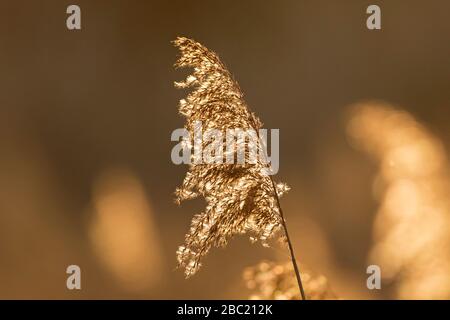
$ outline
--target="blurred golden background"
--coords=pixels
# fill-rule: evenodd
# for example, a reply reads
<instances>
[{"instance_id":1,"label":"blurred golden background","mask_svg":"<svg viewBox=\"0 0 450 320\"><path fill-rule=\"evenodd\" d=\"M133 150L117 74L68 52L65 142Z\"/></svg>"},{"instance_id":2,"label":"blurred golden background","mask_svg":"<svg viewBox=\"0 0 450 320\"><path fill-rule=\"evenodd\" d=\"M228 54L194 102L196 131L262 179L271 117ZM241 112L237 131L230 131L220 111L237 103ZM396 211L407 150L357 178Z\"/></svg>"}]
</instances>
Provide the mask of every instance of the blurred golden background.
<instances>
[{"instance_id":1,"label":"blurred golden background","mask_svg":"<svg viewBox=\"0 0 450 320\"><path fill-rule=\"evenodd\" d=\"M217 52L240 84L249 105L268 128L280 128L280 171L276 178L289 184L291 191L281 200L299 263L325 276L337 297L345 299L450 298L450 220L448 151L450 142L450 48L449 1L378 1L382 11L382 31L368 31L365 24L368 1L184 1L76 1L82 12L82 31L68 31L65 24L68 1L4 1L0 2L0 298L87 298L192 299L249 298L252 294L243 280L243 270L264 260L287 261L287 251L250 244L246 236L234 238L226 249L211 250L200 272L187 281L176 267L175 251L182 242L191 219L204 205L200 199L177 207L172 200L175 187L181 183L187 167L172 165L170 133L184 124L177 112L177 101L187 93L173 89L173 81L183 79L183 73L172 69L178 51L169 44L177 35L191 37ZM383 281L381 291L366 289L366 267L373 263L381 266ZM66 266L78 264L82 271L82 290L69 291L66 287Z\"/></svg>"}]
</instances>

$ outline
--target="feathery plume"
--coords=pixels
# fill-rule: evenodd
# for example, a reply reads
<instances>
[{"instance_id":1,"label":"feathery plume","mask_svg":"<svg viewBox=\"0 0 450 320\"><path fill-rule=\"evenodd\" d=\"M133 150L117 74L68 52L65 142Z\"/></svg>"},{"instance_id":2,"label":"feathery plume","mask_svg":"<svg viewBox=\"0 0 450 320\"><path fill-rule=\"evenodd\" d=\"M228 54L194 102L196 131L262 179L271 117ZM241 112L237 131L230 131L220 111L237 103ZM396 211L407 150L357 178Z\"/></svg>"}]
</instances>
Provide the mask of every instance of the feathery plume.
<instances>
[{"instance_id":1,"label":"feathery plume","mask_svg":"<svg viewBox=\"0 0 450 320\"><path fill-rule=\"evenodd\" d=\"M185 238L185 244L179 247L177 253L178 264L185 268L186 277L193 275L201 265L201 260L213 246L223 247L234 234L250 233L252 241L260 241L266 246L268 240L282 227L286 230L278 197L289 189L284 183L276 184L267 172L268 164L259 158L254 162L250 157L251 153L245 147L245 139L238 140L234 148L223 153L223 157L237 157L237 150L243 146L245 153L245 162L240 164L218 163L203 164L196 162L195 153L192 157L190 166L182 185L176 191L176 199L178 203L201 196L205 198L207 203L205 211L195 215L188 233ZM185 127L190 135L190 141L185 141L186 145L192 150L192 142L201 143L202 148L207 148L211 141L195 141L195 127L199 120L204 130L212 129L224 132L238 128L257 132L262 126L261 121L249 110L239 86L216 54L197 42L188 38L178 37L173 44L180 50L181 55L175 65L177 68L190 67L195 70L184 82L174 82L177 88L195 87L185 99L180 100L179 111L186 119ZM263 145L257 142L256 147L258 155Z\"/></svg>"},{"instance_id":2,"label":"feathery plume","mask_svg":"<svg viewBox=\"0 0 450 320\"><path fill-rule=\"evenodd\" d=\"M246 268L243 275L247 288L254 292L249 298L253 300L297 300L299 296L299 292L293 268L291 262L281 263L264 261L255 266ZM327 278L322 275L315 274L307 270L303 270L302 277L304 287L309 299L314 300L324 300L337 299L337 297L329 285Z\"/></svg>"}]
</instances>

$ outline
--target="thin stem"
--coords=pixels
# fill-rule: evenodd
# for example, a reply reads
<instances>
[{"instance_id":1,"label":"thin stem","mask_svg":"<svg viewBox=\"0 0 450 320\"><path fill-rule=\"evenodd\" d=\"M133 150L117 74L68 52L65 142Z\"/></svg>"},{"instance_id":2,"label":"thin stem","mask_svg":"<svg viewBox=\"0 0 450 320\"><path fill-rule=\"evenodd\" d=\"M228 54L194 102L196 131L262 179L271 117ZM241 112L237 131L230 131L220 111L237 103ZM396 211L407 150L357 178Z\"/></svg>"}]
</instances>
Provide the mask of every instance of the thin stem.
<instances>
[{"instance_id":1,"label":"thin stem","mask_svg":"<svg viewBox=\"0 0 450 320\"><path fill-rule=\"evenodd\" d=\"M283 212L281 207L279 198L276 190L276 186L274 181L271 176L271 179L275 194L277 203L279 210L282 222L282 226L283 226L286 237L287 240L292 262L296 276L297 281L300 291L302 300L306 300L306 296L304 290L300 274L299 268L298 268L294 253L293 247L289 236L288 231Z\"/></svg>"}]
</instances>

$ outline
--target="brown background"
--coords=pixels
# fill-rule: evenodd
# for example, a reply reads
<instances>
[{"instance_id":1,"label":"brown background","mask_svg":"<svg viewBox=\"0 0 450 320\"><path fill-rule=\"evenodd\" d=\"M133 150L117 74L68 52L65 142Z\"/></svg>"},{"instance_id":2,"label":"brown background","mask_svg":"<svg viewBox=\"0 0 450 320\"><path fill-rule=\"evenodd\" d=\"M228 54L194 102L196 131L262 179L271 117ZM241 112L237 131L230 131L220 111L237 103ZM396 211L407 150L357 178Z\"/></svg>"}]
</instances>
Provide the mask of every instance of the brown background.
<instances>
[{"instance_id":1,"label":"brown background","mask_svg":"<svg viewBox=\"0 0 450 320\"><path fill-rule=\"evenodd\" d=\"M283 200L299 260L327 276L339 295L345 298L389 297L389 287L377 295L365 289L366 259L371 240L372 222L377 206L371 195L371 184L376 168L366 157L349 146L345 132L346 110L350 104L366 99L382 99L410 111L448 146L450 142L449 112L450 56L450 1L111 1L19 1L5 0L0 3L0 298L245 298L247 294L240 279L243 268L265 259L283 259L277 251L250 244L245 237L237 237L224 249L213 249L198 275L185 281L181 271L175 269L175 250L182 241L192 215L202 209L203 201L188 202L180 208L173 204L173 191L182 180L187 167L173 165L170 160L172 130L183 125L183 120L177 113L177 101L187 93L173 89L173 82L186 74L172 69L177 53L169 42L179 35L192 37L218 53L239 82L249 104L268 128L280 128L281 168L277 178L288 183L293 189ZM92 248L87 229L91 220L94 182L101 173L112 167L126 168L140 181L150 204L163 266L158 284L139 292L124 290L98 260ZM72 292L65 288L66 266L77 263L82 269L82 291ZM65 26L66 6L77 3L82 9L82 31L68 31ZM376 3L382 7L382 31L368 31L365 25L367 5Z\"/></svg>"}]
</instances>

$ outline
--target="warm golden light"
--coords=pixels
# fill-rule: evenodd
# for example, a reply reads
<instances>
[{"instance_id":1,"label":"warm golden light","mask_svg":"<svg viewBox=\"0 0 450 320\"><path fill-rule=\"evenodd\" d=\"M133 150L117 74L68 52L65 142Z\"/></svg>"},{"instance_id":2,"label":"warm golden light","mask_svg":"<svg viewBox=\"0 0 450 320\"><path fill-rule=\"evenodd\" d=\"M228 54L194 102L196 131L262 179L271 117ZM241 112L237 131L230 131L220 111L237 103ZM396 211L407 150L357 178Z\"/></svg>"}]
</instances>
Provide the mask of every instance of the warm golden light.
<instances>
[{"instance_id":1,"label":"warm golden light","mask_svg":"<svg viewBox=\"0 0 450 320\"><path fill-rule=\"evenodd\" d=\"M243 276L248 289L254 292L249 298L253 300L295 300L299 298L300 294L292 264L291 262L280 264L264 261L254 267L250 267L245 270ZM325 276L314 274L307 270L302 272L302 280L307 299L318 300L337 299L334 293L331 289Z\"/></svg>"},{"instance_id":2,"label":"warm golden light","mask_svg":"<svg viewBox=\"0 0 450 320\"><path fill-rule=\"evenodd\" d=\"M374 185L381 202L374 225L374 242L370 257L370 262L380 265L383 278L396 281L397 293L398 298L423 299L441 299L450 298L450 232L449 174L445 152L440 142L422 125L406 112L399 111L388 105L376 103L355 106L348 128L349 134L356 146L368 152L380 164L380 172Z\"/></svg>"},{"instance_id":3,"label":"warm golden light","mask_svg":"<svg viewBox=\"0 0 450 320\"><path fill-rule=\"evenodd\" d=\"M163 272L159 242L153 220L153 215L142 186L138 179L131 173L125 170L112 170L103 174L96 182L94 188L94 198L95 214L90 227L90 234L94 251L105 268L109 270L123 288L132 292L139 292L147 289L157 284Z\"/></svg>"}]
</instances>

